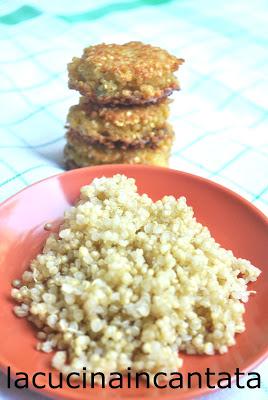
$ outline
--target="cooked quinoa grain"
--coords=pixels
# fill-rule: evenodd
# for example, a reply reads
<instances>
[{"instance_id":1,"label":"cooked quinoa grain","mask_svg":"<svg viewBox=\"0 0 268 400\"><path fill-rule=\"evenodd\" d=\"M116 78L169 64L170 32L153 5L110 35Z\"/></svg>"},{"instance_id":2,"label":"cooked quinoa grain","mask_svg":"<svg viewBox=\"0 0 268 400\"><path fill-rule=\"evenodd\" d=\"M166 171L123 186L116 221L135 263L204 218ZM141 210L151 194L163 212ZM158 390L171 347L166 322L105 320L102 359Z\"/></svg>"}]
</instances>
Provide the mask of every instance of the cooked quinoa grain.
<instances>
[{"instance_id":1,"label":"cooked quinoa grain","mask_svg":"<svg viewBox=\"0 0 268 400\"><path fill-rule=\"evenodd\" d=\"M165 127L167 119L169 115L169 100L165 99L156 104L145 106L119 107L100 107L95 104L90 103L86 98L82 97L79 104L71 107L67 119L70 129L77 131L88 139L92 143L97 142L104 144L108 147L113 148L120 145L120 148L133 147L141 147L149 142L158 141L159 129Z\"/></svg>"},{"instance_id":2,"label":"cooked quinoa grain","mask_svg":"<svg viewBox=\"0 0 268 400\"><path fill-rule=\"evenodd\" d=\"M38 349L45 352L57 351L52 360L53 367L64 372L81 371L84 366L92 372L126 371L129 366L135 371L147 371L153 373L161 371L175 371L182 365L182 360L178 354L180 350L190 353L206 354L223 353L235 343L235 334L245 331L243 316L250 292L247 287L248 283L257 279L261 271L245 260L235 258L232 252L221 248L211 236L207 228L196 221L192 209L188 207L184 196L177 200L171 196L166 196L161 200L154 202L145 194L139 196L134 180L121 175L110 178L95 179L90 185L82 187L79 202L65 213L64 220L58 235L51 234L47 240L43 252L33 260L28 271L23 274L20 285L12 290L12 296L19 304L13 310L20 317L26 317L36 325L40 331Z\"/></svg>"},{"instance_id":3,"label":"cooked quinoa grain","mask_svg":"<svg viewBox=\"0 0 268 400\"><path fill-rule=\"evenodd\" d=\"M138 42L133 41L122 45L116 44L101 44L85 48L81 58L75 57L68 66L69 76L69 88L77 90L93 102L100 104L142 104L155 102L164 97L179 89L179 84L177 79L173 74L184 61L171 55L165 50Z\"/></svg>"}]
</instances>

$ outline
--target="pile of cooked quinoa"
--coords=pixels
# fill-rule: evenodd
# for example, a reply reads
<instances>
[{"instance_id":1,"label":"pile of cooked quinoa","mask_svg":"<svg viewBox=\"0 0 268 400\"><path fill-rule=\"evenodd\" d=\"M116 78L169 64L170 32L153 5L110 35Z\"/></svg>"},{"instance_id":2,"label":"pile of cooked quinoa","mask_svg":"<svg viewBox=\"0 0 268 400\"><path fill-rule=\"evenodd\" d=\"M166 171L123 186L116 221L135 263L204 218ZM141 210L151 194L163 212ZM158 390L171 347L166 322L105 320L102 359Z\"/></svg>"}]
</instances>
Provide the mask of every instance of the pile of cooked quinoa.
<instances>
[{"instance_id":1,"label":"pile of cooked quinoa","mask_svg":"<svg viewBox=\"0 0 268 400\"><path fill-rule=\"evenodd\" d=\"M43 250L32 262L28 271L24 272L21 280L13 281L12 297L20 304L13 308L17 317L25 317L38 327L38 349L47 352L56 351L52 359L52 366L66 374L72 371L82 371L83 366L92 371L107 373L112 371L125 372L129 366L135 371L146 371L150 373L176 371L182 364L181 351L191 354L204 354L225 353L235 342L235 334L245 331L243 316L246 303L252 291L247 288L248 283L257 279L261 271L246 260L236 258L233 253L220 247L211 236L208 229L196 221L192 208L187 206L185 197L176 198L167 195L161 200L154 202L145 194L138 194L134 179L129 179L121 174L109 178L95 179L90 185L82 187L79 202L65 213L64 220L58 234L50 234Z\"/></svg>"}]
</instances>

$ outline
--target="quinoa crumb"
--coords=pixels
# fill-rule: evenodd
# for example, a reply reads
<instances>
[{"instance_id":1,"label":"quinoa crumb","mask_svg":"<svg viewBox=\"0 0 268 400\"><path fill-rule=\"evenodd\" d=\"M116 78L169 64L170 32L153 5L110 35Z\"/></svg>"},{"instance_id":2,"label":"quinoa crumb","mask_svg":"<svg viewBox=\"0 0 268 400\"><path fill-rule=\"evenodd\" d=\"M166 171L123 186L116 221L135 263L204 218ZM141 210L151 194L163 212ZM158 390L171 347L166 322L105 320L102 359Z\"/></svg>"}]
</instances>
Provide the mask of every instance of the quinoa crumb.
<instances>
[{"instance_id":1,"label":"quinoa crumb","mask_svg":"<svg viewBox=\"0 0 268 400\"><path fill-rule=\"evenodd\" d=\"M44 226L44 230L49 231L52 229L52 224L50 223L46 223Z\"/></svg>"}]
</instances>

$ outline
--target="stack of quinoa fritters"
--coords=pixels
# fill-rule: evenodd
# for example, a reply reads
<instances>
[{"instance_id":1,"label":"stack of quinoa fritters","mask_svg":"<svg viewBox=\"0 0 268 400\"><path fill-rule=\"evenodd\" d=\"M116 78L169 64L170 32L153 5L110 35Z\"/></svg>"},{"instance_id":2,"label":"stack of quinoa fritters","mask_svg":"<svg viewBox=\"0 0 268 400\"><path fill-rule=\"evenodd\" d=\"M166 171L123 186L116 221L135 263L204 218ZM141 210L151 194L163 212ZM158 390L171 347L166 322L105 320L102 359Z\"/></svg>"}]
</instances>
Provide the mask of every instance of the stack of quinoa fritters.
<instances>
[{"instance_id":1,"label":"stack of quinoa fritters","mask_svg":"<svg viewBox=\"0 0 268 400\"><path fill-rule=\"evenodd\" d=\"M167 166L174 135L171 125L167 123L169 112L169 101L167 97L175 90L179 90L179 83L173 74L184 61L169 54L164 50L137 42L130 42L123 45L109 44L102 44L86 48L81 58L74 58L68 66L69 76L69 88L78 90L82 96L78 104L70 108L67 119L68 126L67 137L67 144L65 148L65 160L68 168L82 167L92 165L119 163L138 164L149 164Z\"/></svg>"}]
</instances>

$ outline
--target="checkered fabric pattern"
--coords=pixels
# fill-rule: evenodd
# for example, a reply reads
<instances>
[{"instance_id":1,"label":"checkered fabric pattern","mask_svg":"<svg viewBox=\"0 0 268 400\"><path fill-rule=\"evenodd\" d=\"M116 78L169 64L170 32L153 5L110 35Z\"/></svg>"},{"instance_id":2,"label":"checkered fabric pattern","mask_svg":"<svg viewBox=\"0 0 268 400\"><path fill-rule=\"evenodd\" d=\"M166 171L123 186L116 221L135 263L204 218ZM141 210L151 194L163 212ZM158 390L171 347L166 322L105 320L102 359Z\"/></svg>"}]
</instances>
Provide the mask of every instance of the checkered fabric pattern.
<instances>
[{"instance_id":1,"label":"checkered fabric pattern","mask_svg":"<svg viewBox=\"0 0 268 400\"><path fill-rule=\"evenodd\" d=\"M43 178L59 173L64 170L62 152L64 144L64 126L68 108L78 100L78 93L68 90L66 65L74 55L79 56L85 46L102 42L122 43L132 40L138 40L160 46L187 61L180 71L182 91L174 95L171 121L175 127L176 139L172 154L171 167L210 178L234 190L252 202L264 212L268 211L268 55L267 51L268 35L268 4L266 0L226 0L222 3L211 0L119 0L115 2L106 0L90 1L32 0L26 3L18 0L1 0L0 8L0 202L26 186ZM250 399L253 394L251 390L232 389L208 396L212 399ZM263 376L262 389L253 391L256 399L268 399L267 361L259 369ZM38 399L41 395L16 393L0 388L0 399Z\"/></svg>"}]
</instances>

